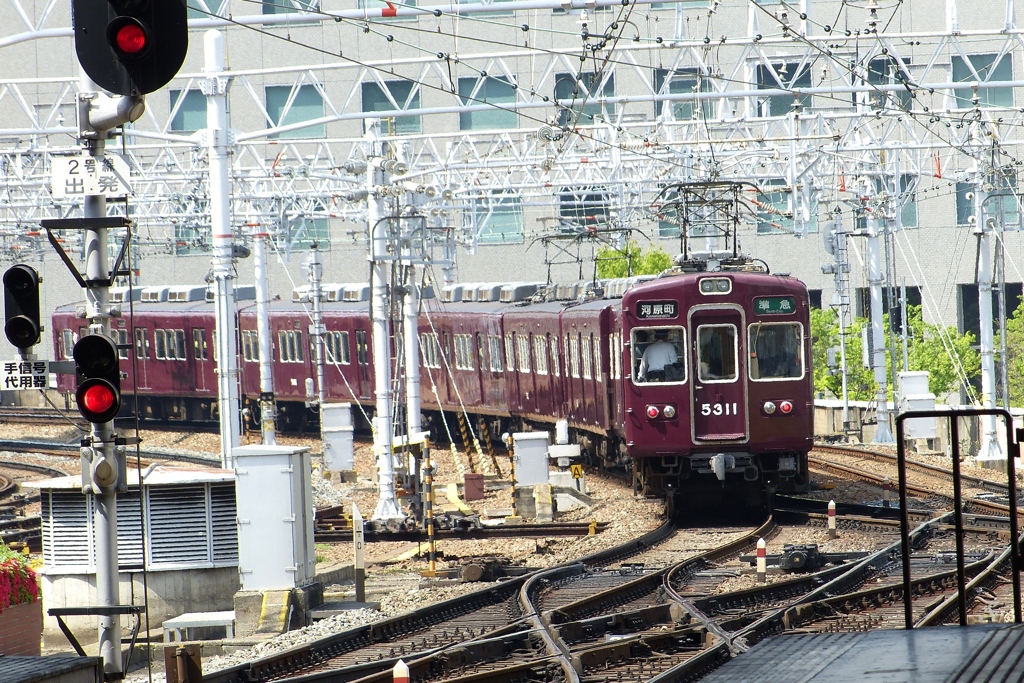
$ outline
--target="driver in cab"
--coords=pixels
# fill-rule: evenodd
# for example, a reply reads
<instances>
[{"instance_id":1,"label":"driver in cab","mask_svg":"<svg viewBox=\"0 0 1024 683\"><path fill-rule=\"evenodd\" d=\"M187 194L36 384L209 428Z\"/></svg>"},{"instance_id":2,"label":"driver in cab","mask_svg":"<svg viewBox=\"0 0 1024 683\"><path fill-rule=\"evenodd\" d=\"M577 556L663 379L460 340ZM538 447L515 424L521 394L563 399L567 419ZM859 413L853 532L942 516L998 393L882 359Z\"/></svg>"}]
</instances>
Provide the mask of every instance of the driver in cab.
<instances>
[{"instance_id":1,"label":"driver in cab","mask_svg":"<svg viewBox=\"0 0 1024 683\"><path fill-rule=\"evenodd\" d=\"M668 341L668 330L657 330L655 337L655 341L644 350L638 372L638 380L643 381L667 381L666 369L670 366L674 366L678 359L676 348L674 344Z\"/></svg>"}]
</instances>

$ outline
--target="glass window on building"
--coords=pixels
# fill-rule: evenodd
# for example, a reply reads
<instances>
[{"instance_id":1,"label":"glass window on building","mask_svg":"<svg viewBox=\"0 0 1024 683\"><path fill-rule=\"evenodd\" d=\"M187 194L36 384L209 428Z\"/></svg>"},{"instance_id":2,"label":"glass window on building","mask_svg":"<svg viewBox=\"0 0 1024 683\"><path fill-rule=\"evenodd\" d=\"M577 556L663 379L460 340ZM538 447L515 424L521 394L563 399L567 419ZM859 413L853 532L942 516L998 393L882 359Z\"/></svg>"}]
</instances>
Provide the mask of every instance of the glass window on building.
<instances>
[{"instance_id":1,"label":"glass window on building","mask_svg":"<svg viewBox=\"0 0 1024 683\"><path fill-rule=\"evenodd\" d=\"M559 216L562 229L577 231L582 227L587 228L602 225L608 221L610 204L607 189L603 187L581 187L579 188L563 188L559 195Z\"/></svg>"},{"instance_id":2,"label":"glass window on building","mask_svg":"<svg viewBox=\"0 0 1024 683\"><path fill-rule=\"evenodd\" d=\"M512 244L523 243L524 235L523 214L521 200L518 196L499 193L473 199L471 219L477 244Z\"/></svg>"},{"instance_id":3,"label":"glass window on building","mask_svg":"<svg viewBox=\"0 0 1024 683\"><path fill-rule=\"evenodd\" d=\"M193 132L206 128L207 124L207 104L205 95L199 90L169 90L169 96L171 117L170 130L176 132Z\"/></svg>"},{"instance_id":4,"label":"glass window on building","mask_svg":"<svg viewBox=\"0 0 1024 683\"><path fill-rule=\"evenodd\" d=\"M458 80L458 91L462 106L495 105L510 105L516 103L516 89L505 77L464 77ZM516 111L492 107L488 107L482 110L459 113L460 130L478 130L512 128L518 128L518 116Z\"/></svg>"},{"instance_id":5,"label":"glass window on building","mask_svg":"<svg viewBox=\"0 0 1024 683\"><path fill-rule=\"evenodd\" d=\"M406 111L420 108L420 90L414 82L406 80L394 80L381 83L375 82L364 82L361 86L363 112ZM421 132L421 119L418 114L408 116L395 116L383 119L381 127L383 134L390 135L417 134Z\"/></svg>"},{"instance_id":6,"label":"glass window on building","mask_svg":"<svg viewBox=\"0 0 1024 683\"><path fill-rule=\"evenodd\" d=\"M709 79L692 69L682 70L654 69L653 89L657 95L683 95L701 92L710 92L714 90ZM714 117L714 102L710 100L673 101L655 101L654 116L669 116L672 120L683 121L699 118L710 119Z\"/></svg>"},{"instance_id":7,"label":"glass window on building","mask_svg":"<svg viewBox=\"0 0 1024 683\"><path fill-rule=\"evenodd\" d=\"M807 88L811 87L811 71L806 65L801 67L797 62L774 64L770 68L763 64L758 64L756 68L757 90ZM812 107L812 98L806 95L799 97L793 94L788 93L757 98L757 104L756 115L764 117L773 116L784 116L794 111L794 106L798 103L804 108Z\"/></svg>"},{"instance_id":8,"label":"glass window on building","mask_svg":"<svg viewBox=\"0 0 1024 683\"><path fill-rule=\"evenodd\" d=\"M757 234L765 234L790 233L794 230L793 218L787 215L790 211L789 203L791 194L784 179L779 178L765 181L761 183L761 192L756 196L759 203L756 216L757 222Z\"/></svg>"},{"instance_id":9,"label":"glass window on building","mask_svg":"<svg viewBox=\"0 0 1024 683\"><path fill-rule=\"evenodd\" d=\"M263 0L262 5L263 14L278 14L300 12L309 12L318 10L320 5L319 0Z\"/></svg>"},{"instance_id":10,"label":"glass window on building","mask_svg":"<svg viewBox=\"0 0 1024 683\"><path fill-rule=\"evenodd\" d=\"M187 15L188 19L202 19L209 18L213 15L223 16L222 10L225 4L225 0L187 0Z\"/></svg>"},{"instance_id":11,"label":"glass window on building","mask_svg":"<svg viewBox=\"0 0 1024 683\"><path fill-rule=\"evenodd\" d=\"M899 61L888 57L871 59L868 64L867 83L876 86L900 85L899 90L891 90L871 92L869 97L873 108L891 108L908 109L912 108L913 98L910 90L903 85L909 81L909 75L904 73L900 68ZM904 59L904 64L910 64L909 60Z\"/></svg>"},{"instance_id":12,"label":"glass window on building","mask_svg":"<svg viewBox=\"0 0 1024 683\"><path fill-rule=\"evenodd\" d=\"M554 98L560 102L557 113L558 126L582 126L595 124L600 117L611 118L614 114L614 106L601 103L602 98L614 96L614 81L611 73L579 73L578 74L566 73L557 74L555 78Z\"/></svg>"},{"instance_id":13,"label":"glass window on building","mask_svg":"<svg viewBox=\"0 0 1024 683\"><path fill-rule=\"evenodd\" d=\"M909 174L902 174L900 178L900 191L899 202L901 207L900 212L900 222L902 227L917 227L918 223L917 202L917 196L916 191L918 183L917 178Z\"/></svg>"},{"instance_id":14,"label":"glass window on building","mask_svg":"<svg viewBox=\"0 0 1024 683\"><path fill-rule=\"evenodd\" d=\"M322 96L315 86L307 84L296 87L290 86L267 86L265 90L267 112L270 119L268 127L286 126L324 117L324 104ZM325 136L325 124L319 124L267 136L273 139L292 139L321 137Z\"/></svg>"},{"instance_id":15,"label":"glass window on building","mask_svg":"<svg viewBox=\"0 0 1024 683\"><path fill-rule=\"evenodd\" d=\"M997 63L995 54L982 54L980 55L970 55L965 59L957 54L951 57L952 80L958 83L1012 81L1013 75L1011 55L1004 55ZM1009 87L979 87L978 94L980 107L1014 107L1013 90ZM972 100L974 95L970 87L954 91L955 108L974 108Z\"/></svg>"},{"instance_id":16,"label":"glass window on building","mask_svg":"<svg viewBox=\"0 0 1024 683\"><path fill-rule=\"evenodd\" d=\"M320 217L302 216L296 216L284 221L284 229L277 237L282 251L288 252L298 250L309 250L314 242L320 251L330 251L329 226L329 219Z\"/></svg>"}]
</instances>

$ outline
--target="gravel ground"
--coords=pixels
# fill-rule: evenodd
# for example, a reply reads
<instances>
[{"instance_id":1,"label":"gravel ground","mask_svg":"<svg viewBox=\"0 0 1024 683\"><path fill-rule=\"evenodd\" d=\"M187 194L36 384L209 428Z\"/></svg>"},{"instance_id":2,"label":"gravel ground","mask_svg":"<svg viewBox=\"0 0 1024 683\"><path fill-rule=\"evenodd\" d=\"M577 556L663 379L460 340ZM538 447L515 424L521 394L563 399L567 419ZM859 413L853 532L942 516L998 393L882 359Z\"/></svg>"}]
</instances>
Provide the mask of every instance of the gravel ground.
<instances>
[{"instance_id":1,"label":"gravel ground","mask_svg":"<svg viewBox=\"0 0 1024 683\"><path fill-rule=\"evenodd\" d=\"M617 481L588 472L588 492L595 500L595 505L558 515L559 521L588 521L592 519L610 523L606 531L594 536L544 539L514 538L485 541L438 541L439 551L449 558L502 555L517 563L535 567L550 566L628 541L659 526L664 520L661 501L636 499L628 487ZM398 542L376 542L367 545L368 592L376 585L402 586L371 598L381 602L380 610L354 610L258 644L228 656L204 659L204 670L211 671L241 663L317 638L479 589L481 585L419 580L419 572L427 568L426 557L398 558L415 546ZM356 450L357 481L344 484L314 469L312 481L317 507L341 505L348 511L354 503L369 519L378 501L371 444L359 441ZM768 553L779 553L784 543L817 543L823 552L870 551L878 547L877 537L842 531L839 538L830 541L824 530L788 529L768 542ZM142 431L143 449L208 454L214 467L219 459L219 436L213 433ZM81 433L70 425L32 426L0 425L0 438L34 438L74 443ZM471 470L466 454L436 448L432 453L438 490L450 482L461 482L461 471ZM857 501L870 497L872 487L830 478L816 481L834 488L814 492L815 497ZM511 508L511 489L505 480L489 482L483 501L474 501L472 507L481 513ZM79 470L78 460L51 456L2 454L0 458L49 465L75 475ZM351 562L351 544L317 545L318 563ZM736 563L737 576L722 583L721 592L755 586L756 577ZM320 439L284 436L277 438L280 444L308 446L314 454L320 453ZM502 451L489 467L507 476L507 459ZM997 474L965 464L965 469L995 479ZM447 499L439 490L436 509L446 510ZM144 672L130 676L129 681L147 680ZM769 582L784 580L786 575L768 576ZM347 587L327 586L328 595ZM939 456L932 458L939 464L949 459ZM693 530L697 536L712 530ZM702 544L695 538L695 550Z\"/></svg>"},{"instance_id":2,"label":"gravel ground","mask_svg":"<svg viewBox=\"0 0 1024 683\"><path fill-rule=\"evenodd\" d=\"M501 555L518 564L539 567L550 566L626 542L659 526L664 521L662 501L634 498L629 487L613 479L588 472L587 489L596 504L558 515L559 521L588 521L593 519L609 523L605 531L594 536L543 539L513 538L484 541L441 541L436 545L443 558L438 566L455 565L458 558ZM376 542L367 545L365 556L368 564L367 591L374 591L374 585L391 584L402 586L372 597L381 603L380 610L355 610L317 623L305 629L285 634L232 655L204 660L204 670L214 671L371 621L397 615L422 606L481 589L482 585L421 580L418 573L428 567L425 556L395 559L416 546L402 542ZM378 497L371 443L359 442L356 449L357 481L344 484L315 470L311 478L317 507L343 505L348 512L355 503L367 519L373 514ZM220 441L216 433L142 431L142 449L210 455L212 467L218 464ZM79 440L81 431L69 425L37 426L0 425L0 438L29 438L67 443ZM449 482L461 482L461 471L471 471L467 454L434 448L432 455L438 489L444 489ZM480 512L508 510L512 502L507 478L488 482L483 500L472 502L473 509ZM38 454L21 455L9 453L0 455L0 459L49 465L75 475L81 470L78 459ZM318 563L352 562L352 544L335 545L319 544L316 548ZM280 436L279 444L308 446L315 455L322 449L319 439ZM503 450L489 466L507 477L508 461ZM436 510L450 509L446 496L438 490ZM131 675L130 681L146 680L145 671ZM344 586L326 586L327 593L346 590Z\"/></svg>"}]
</instances>

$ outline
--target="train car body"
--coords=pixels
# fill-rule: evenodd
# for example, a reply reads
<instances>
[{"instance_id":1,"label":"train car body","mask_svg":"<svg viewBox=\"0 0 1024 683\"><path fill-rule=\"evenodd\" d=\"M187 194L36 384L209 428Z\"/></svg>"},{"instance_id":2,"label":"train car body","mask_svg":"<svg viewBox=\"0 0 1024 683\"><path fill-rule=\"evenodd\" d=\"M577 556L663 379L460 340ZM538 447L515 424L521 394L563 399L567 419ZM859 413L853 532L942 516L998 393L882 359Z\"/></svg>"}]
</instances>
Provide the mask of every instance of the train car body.
<instances>
[{"instance_id":1,"label":"train car body","mask_svg":"<svg viewBox=\"0 0 1024 683\"><path fill-rule=\"evenodd\" d=\"M639 486L660 491L675 488L686 501L709 497L713 503L741 493L750 504L765 491L776 488L799 490L806 487L806 455L812 446L813 424L809 303L805 286L796 280L755 272L685 274L642 284L627 290L622 300L624 345L623 364L631 370L625 383L627 418L623 427L627 450L636 465ZM643 367L644 354L659 339L671 346L675 361L657 373ZM713 475L719 486L708 485L707 475Z\"/></svg>"},{"instance_id":2,"label":"train car body","mask_svg":"<svg viewBox=\"0 0 1024 683\"><path fill-rule=\"evenodd\" d=\"M456 432L448 422L456 412L469 417L495 437L503 431L547 429L560 418L568 421L571 435L589 458L607 466L632 468L636 490L669 497L676 506L760 504L770 490L801 490L807 483L807 455L812 443L812 383L808 295L805 286L795 279L741 268L733 270L670 273L626 288L621 297L509 302L425 300L417 323L423 424L439 435ZM137 304L113 329L127 361L129 345L137 357L123 364L125 401L145 419L217 420L213 306L210 302ZM369 415L375 405L372 335L368 301L324 301L324 400L358 402ZM282 428L302 429L315 414L306 407L315 396L316 363L308 306L288 301L271 304L269 318L274 393ZM247 301L237 311L239 387L254 425L260 390L259 343L255 307ZM53 316L54 345L66 359L84 326L70 305ZM393 328L392 357L401 356L402 324ZM64 377L60 387L73 395L72 380Z\"/></svg>"}]
</instances>

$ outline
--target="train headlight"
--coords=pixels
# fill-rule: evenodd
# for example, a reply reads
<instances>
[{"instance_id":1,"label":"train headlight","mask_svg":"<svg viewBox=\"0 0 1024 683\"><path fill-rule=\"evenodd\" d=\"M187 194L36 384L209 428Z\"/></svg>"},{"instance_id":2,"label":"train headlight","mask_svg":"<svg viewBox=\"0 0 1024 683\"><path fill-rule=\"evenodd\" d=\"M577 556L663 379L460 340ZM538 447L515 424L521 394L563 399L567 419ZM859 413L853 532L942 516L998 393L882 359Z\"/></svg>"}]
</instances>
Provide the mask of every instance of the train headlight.
<instances>
[{"instance_id":1,"label":"train headlight","mask_svg":"<svg viewBox=\"0 0 1024 683\"><path fill-rule=\"evenodd\" d=\"M671 405L667 405L663 410L663 414L665 418L670 419L674 418L676 415L676 408Z\"/></svg>"},{"instance_id":2,"label":"train headlight","mask_svg":"<svg viewBox=\"0 0 1024 683\"><path fill-rule=\"evenodd\" d=\"M779 409L782 414L788 414L792 413L794 407L792 401L782 401L779 406Z\"/></svg>"},{"instance_id":3,"label":"train headlight","mask_svg":"<svg viewBox=\"0 0 1024 683\"><path fill-rule=\"evenodd\" d=\"M718 292L725 293L730 291L730 282L726 279L721 279L716 281L716 287Z\"/></svg>"},{"instance_id":4,"label":"train headlight","mask_svg":"<svg viewBox=\"0 0 1024 683\"><path fill-rule=\"evenodd\" d=\"M646 413L650 419L654 419L658 417L660 413L659 407L652 405L647 406Z\"/></svg>"},{"instance_id":5,"label":"train headlight","mask_svg":"<svg viewBox=\"0 0 1024 683\"><path fill-rule=\"evenodd\" d=\"M763 405L763 410L766 414L771 415L776 412L776 406L774 402L770 401L766 401Z\"/></svg>"}]
</instances>

